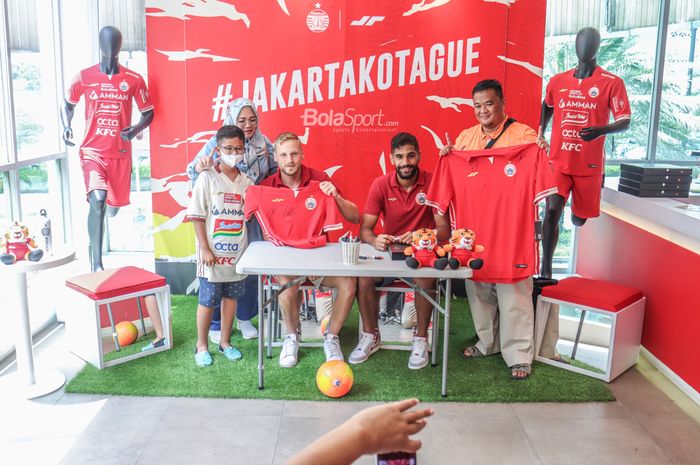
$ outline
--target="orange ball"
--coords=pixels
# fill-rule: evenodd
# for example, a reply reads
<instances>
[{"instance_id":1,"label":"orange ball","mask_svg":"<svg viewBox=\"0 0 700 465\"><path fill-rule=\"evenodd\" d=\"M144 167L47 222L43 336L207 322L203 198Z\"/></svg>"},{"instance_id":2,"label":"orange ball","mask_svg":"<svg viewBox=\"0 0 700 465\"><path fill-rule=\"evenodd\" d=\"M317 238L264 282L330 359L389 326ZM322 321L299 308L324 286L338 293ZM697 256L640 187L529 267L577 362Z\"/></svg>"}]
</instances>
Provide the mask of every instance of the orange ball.
<instances>
[{"instance_id":1,"label":"orange ball","mask_svg":"<svg viewBox=\"0 0 700 465\"><path fill-rule=\"evenodd\" d=\"M330 315L326 315L321 321L320 324L321 334L323 335L325 334L328 327L328 325L330 321Z\"/></svg>"},{"instance_id":2,"label":"orange ball","mask_svg":"<svg viewBox=\"0 0 700 465\"><path fill-rule=\"evenodd\" d=\"M118 323L115 327L118 341L121 346L127 346L133 343L137 340L138 336L138 330L136 326L130 321L123 321Z\"/></svg>"},{"instance_id":3,"label":"orange ball","mask_svg":"<svg viewBox=\"0 0 700 465\"><path fill-rule=\"evenodd\" d=\"M350 391L354 381L353 373L349 365L340 360L333 360L324 363L317 371L316 380L317 386L322 393L328 397L337 398L344 396Z\"/></svg>"}]
</instances>

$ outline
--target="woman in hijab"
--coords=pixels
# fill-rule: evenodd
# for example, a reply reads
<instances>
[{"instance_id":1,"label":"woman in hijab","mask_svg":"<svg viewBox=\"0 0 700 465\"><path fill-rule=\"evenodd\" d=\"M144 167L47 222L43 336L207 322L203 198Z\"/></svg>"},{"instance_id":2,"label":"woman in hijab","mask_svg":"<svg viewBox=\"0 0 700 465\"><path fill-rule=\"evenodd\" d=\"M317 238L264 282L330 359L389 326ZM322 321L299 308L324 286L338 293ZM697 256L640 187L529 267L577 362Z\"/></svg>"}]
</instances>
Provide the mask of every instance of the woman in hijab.
<instances>
[{"instance_id":1,"label":"woman in hijab","mask_svg":"<svg viewBox=\"0 0 700 465\"><path fill-rule=\"evenodd\" d=\"M223 125L235 125L242 129L245 135L245 157L236 167L245 174L256 184L277 171L277 165L274 159L274 146L268 138L259 130L259 118L253 102L245 98L237 98L227 108ZM258 337L258 331L250 321L257 313L258 309L257 294L257 276L251 275L246 278L245 287L245 295L238 300L237 316L239 329L246 340ZM218 154L214 149L216 145L216 139L214 135L202 148L187 168L188 177L194 182L201 171L211 168L217 162ZM220 330L220 307L215 307L209 334L210 339L215 343L219 344ZM247 232L249 242L264 240L258 221L253 216L247 224Z\"/></svg>"}]
</instances>

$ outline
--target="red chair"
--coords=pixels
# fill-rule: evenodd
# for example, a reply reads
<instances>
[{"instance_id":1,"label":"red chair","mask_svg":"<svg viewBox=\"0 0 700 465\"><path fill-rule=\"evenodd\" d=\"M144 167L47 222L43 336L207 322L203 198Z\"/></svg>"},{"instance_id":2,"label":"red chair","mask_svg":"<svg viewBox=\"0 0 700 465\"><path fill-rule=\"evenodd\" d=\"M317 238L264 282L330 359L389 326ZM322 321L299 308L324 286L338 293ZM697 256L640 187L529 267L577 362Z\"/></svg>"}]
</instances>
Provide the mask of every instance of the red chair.
<instances>
[{"instance_id":1,"label":"red chair","mask_svg":"<svg viewBox=\"0 0 700 465\"><path fill-rule=\"evenodd\" d=\"M645 298L640 290L613 283L579 277L571 277L562 280L556 285L543 288L537 304L535 330L535 348L536 360L562 368L591 376L609 382L636 363L639 355L644 314ZM548 324L560 324L560 319L554 312L550 318L552 304L573 307L580 316L577 326L572 324L569 333L575 337L559 337L573 343L570 358L572 363L566 364L540 356L544 334ZM607 348L607 358L604 368L589 370L585 363L575 363L581 359L579 352L583 340L588 341L588 346L594 351L602 352ZM561 324L558 331L562 334L568 331ZM593 321L592 316L599 316L603 323ZM567 318L564 322L568 321L575 323L575 319Z\"/></svg>"},{"instance_id":2,"label":"red chair","mask_svg":"<svg viewBox=\"0 0 700 465\"><path fill-rule=\"evenodd\" d=\"M172 337L170 303L170 291L164 277L143 269L131 266L70 277L66 281L66 286L76 291L83 296L86 304L71 309L66 316L66 332L71 352L99 369L105 368L144 356L170 349L172 345ZM155 295L158 305L165 337L165 344L152 350L132 354L116 359L105 361L104 355L111 347L108 343L110 334L114 350L120 352L122 348L119 343L115 326L114 310L112 306L115 302L135 299L137 306L141 329L139 337L146 333L146 324L141 307L140 297ZM107 325L106 318L112 333L105 336ZM127 319L132 320L127 310Z\"/></svg>"}]
</instances>

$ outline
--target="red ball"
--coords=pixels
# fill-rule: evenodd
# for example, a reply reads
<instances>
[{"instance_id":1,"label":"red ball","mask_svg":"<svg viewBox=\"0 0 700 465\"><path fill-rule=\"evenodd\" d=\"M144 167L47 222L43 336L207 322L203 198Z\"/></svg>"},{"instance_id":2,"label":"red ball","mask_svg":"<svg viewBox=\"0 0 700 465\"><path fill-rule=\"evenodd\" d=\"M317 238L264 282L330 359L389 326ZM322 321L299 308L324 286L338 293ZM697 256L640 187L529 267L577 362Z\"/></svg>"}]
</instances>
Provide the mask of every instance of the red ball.
<instances>
[{"instance_id":1,"label":"red ball","mask_svg":"<svg viewBox=\"0 0 700 465\"><path fill-rule=\"evenodd\" d=\"M120 346L127 346L133 343L137 340L138 336L138 330L136 326L130 321L123 321L118 323L115 327L118 341Z\"/></svg>"},{"instance_id":2,"label":"red ball","mask_svg":"<svg viewBox=\"0 0 700 465\"><path fill-rule=\"evenodd\" d=\"M350 391L353 384L353 373L349 365L340 360L327 361L317 370L316 381L317 386L322 393L328 397L337 398L344 396Z\"/></svg>"}]
</instances>

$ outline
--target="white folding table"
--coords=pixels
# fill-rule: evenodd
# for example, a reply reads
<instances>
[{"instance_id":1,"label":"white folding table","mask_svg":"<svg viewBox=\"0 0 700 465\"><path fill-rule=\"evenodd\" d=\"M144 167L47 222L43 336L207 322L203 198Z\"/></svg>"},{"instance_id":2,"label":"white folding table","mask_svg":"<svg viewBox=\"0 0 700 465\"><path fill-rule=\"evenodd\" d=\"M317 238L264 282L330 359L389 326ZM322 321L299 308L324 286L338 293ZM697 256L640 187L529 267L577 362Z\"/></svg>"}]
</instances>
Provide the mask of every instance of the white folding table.
<instances>
[{"instance_id":1,"label":"white folding table","mask_svg":"<svg viewBox=\"0 0 700 465\"><path fill-rule=\"evenodd\" d=\"M446 280L445 303L435 302L432 297L418 288L413 287L432 302L444 316L442 375L442 397L447 396L447 368L451 299L451 278L466 279L472 277L472 270L468 268L438 270L431 268L410 269L404 261L392 260L388 252L379 252L368 244L361 244L360 254L370 256L382 255L385 259L361 259L358 265L343 265L340 244L336 243L313 249L302 249L283 246L279 248L270 242L265 241L251 243L238 261L236 268L239 273L258 275L259 332L258 351L258 389L264 389L264 335L264 306L270 303L265 301L263 287L264 276L284 275L295 276L393 277L402 279L417 278L437 278ZM275 298L284 288L273 295ZM433 328L434 334L438 328Z\"/></svg>"}]
</instances>

